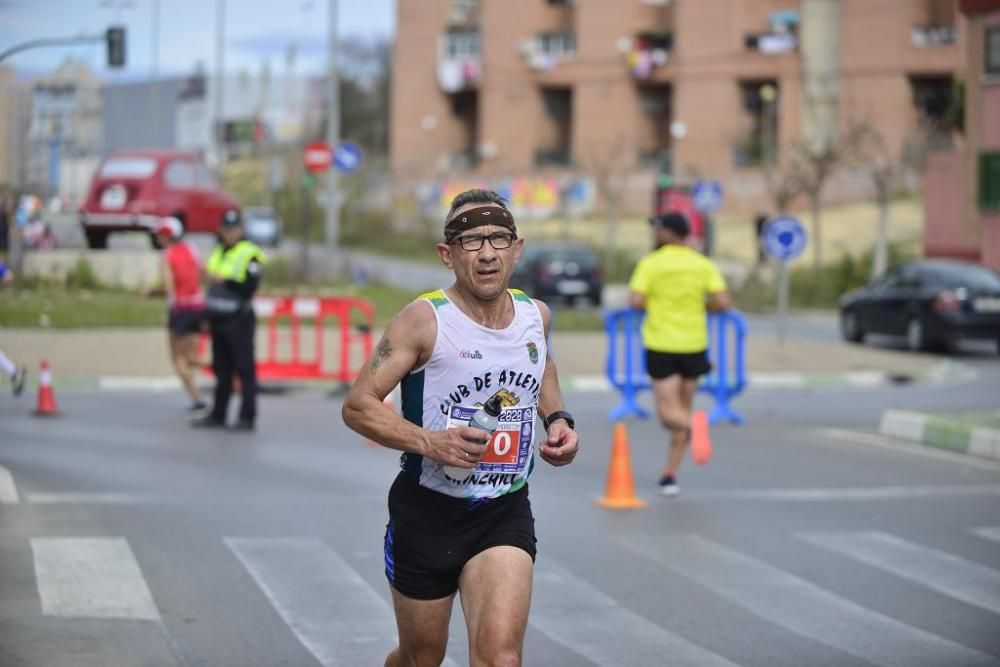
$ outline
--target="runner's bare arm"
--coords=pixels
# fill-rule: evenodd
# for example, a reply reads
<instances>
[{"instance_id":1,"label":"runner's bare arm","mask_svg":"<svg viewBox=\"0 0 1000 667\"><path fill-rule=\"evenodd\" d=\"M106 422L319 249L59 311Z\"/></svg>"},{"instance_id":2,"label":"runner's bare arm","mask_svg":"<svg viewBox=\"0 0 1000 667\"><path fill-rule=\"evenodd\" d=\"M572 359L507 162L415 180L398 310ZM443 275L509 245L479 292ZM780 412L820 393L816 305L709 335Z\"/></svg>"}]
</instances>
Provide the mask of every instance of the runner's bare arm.
<instances>
[{"instance_id":1,"label":"runner's bare arm","mask_svg":"<svg viewBox=\"0 0 1000 667\"><path fill-rule=\"evenodd\" d=\"M164 254L161 258L161 264L160 268L161 274L161 279L163 283L166 299L168 304L172 302L174 294L174 287L171 268Z\"/></svg>"},{"instance_id":2,"label":"runner's bare arm","mask_svg":"<svg viewBox=\"0 0 1000 667\"><path fill-rule=\"evenodd\" d=\"M466 427L441 431L431 431L417 426L401 417L383 403L386 396L409 373L427 362L433 349L436 333L436 320L427 302L413 301L389 322L371 357L362 368L344 403L341 416L348 427L369 439L393 449L423 455L448 465L472 468L486 450L486 435L483 431Z\"/></svg>"},{"instance_id":3,"label":"runner's bare arm","mask_svg":"<svg viewBox=\"0 0 1000 667\"><path fill-rule=\"evenodd\" d=\"M571 463L578 451L579 441L577 433L563 420L556 420L549 428L546 439L540 442L539 453L543 460L555 466L562 466ZM550 355L546 355L546 363L543 373L538 405L539 413L543 417L559 410L564 410L565 406L559 382L557 369L554 361ZM536 300L543 322L546 339L550 341L551 319L551 312L545 304Z\"/></svg>"},{"instance_id":4,"label":"runner's bare arm","mask_svg":"<svg viewBox=\"0 0 1000 667\"><path fill-rule=\"evenodd\" d=\"M644 310L646 306L646 298L644 294L632 290L629 295L629 307L635 309Z\"/></svg>"}]
</instances>

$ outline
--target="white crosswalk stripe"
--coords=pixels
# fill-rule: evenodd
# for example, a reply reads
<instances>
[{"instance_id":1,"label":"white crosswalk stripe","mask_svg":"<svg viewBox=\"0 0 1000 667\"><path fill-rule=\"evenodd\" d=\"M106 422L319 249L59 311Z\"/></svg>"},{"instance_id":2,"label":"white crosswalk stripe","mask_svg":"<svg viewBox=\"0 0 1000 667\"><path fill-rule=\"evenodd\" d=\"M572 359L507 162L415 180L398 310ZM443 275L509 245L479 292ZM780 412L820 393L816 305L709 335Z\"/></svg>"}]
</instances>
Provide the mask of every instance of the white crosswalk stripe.
<instances>
[{"instance_id":1,"label":"white crosswalk stripe","mask_svg":"<svg viewBox=\"0 0 1000 667\"><path fill-rule=\"evenodd\" d=\"M326 667L380 664L396 644L396 630L391 608L339 555L318 538L287 538L265 539L229 537L224 541L243 564L288 626L319 663Z\"/></svg>"},{"instance_id":2,"label":"white crosswalk stripe","mask_svg":"<svg viewBox=\"0 0 1000 667\"><path fill-rule=\"evenodd\" d=\"M804 533L799 536L808 542L827 548L895 575L933 589L944 594L995 613L1000 613L1000 572L941 551L923 547L879 531L860 531L841 533Z\"/></svg>"},{"instance_id":3,"label":"white crosswalk stripe","mask_svg":"<svg viewBox=\"0 0 1000 667\"><path fill-rule=\"evenodd\" d=\"M3 466L0 466L0 504L17 504L19 501L18 493L10 470Z\"/></svg>"},{"instance_id":4,"label":"white crosswalk stripe","mask_svg":"<svg viewBox=\"0 0 1000 667\"><path fill-rule=\"evenodd\" d=\"M51 617L126 619L160 621L159 613L130 547L125 539L118 537L86 538L31 538L37 585L43 613Z\"/></svg>"},{"instance_id":5,"label":"white crosswalk stripe","mask_svg":"<svg viewBox=\"0 0 1000 667\"><path fill-rule=\"evenodd\" d=\"M981 527L972 530L975 534L983 538L993 541L1000 542L1000 527Z\"/></svg>"},{"instance_id":6,"label":"white crosswalk stripe","mask_svg":"<svg viewBox=\"0 0 1000 667\"><path fill-rule=\"evenodd\" d=\"M628 656L628 664L645 665L662 664L667 655L671 666L710 667L733 666L731 662L667 631L654 623L622 606L613 598L562 568L552 564L540 563L536 568L530 622L532 626L596 665L617 667L623 664L623 646Z\"/></svg>"},{"instance_id":7,"label":"white crosswalk stripe","mask_svg":"<svg viewBox=\"0 0 1000 667\"><path fill-rule=\"evenodd\" d=\"M942 665L984 666L997 664L996 658L908 625L833 594L805 580L734 550L697 536L643 535L621 543L626 547L696 581L713 592L753 613L794 632L885 667L938 667Z\"/></svg>"}]
</instances>

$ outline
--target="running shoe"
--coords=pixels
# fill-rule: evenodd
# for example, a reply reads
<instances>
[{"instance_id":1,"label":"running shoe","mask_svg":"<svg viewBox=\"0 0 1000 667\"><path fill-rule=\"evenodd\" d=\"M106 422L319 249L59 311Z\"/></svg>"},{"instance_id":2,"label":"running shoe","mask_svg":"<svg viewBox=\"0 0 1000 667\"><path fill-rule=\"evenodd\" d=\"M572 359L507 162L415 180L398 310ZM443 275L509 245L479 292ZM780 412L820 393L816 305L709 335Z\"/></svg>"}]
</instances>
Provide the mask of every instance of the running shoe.
<instances>
[{"instance_id":1,"label":"running shoe","mask_svg":"<svg viewBox=\"0 0 1000 667\"><path fill-rule=\"evenodd\" d=\"M18 396L23 392L26 378L26 366L19 366L16 370L12 378L12 391L14 396Z\"/></svg>"},{"instance_id":2,"label":"running shoe","mask_svg":"<svg viewBox=\"0 0 1000 667\"><path fill-rule=\"evenodd\" d=\"M200 401L194 401L187 409L188 413L194 415L198 413L202 413L208 409L207 403Z\"/></svg>"},{"instance_id":3,"label":"running shoe","mask_svg":"<svg viewBox=\"0 0 1000 667\"><path fill-rule=\"evenodd\" d=\"M659 480L658 485L660 494L664 496L671 497L677 496L679 493L679 488L673 475L665 475Z\"/></svg>"}]
</instances>

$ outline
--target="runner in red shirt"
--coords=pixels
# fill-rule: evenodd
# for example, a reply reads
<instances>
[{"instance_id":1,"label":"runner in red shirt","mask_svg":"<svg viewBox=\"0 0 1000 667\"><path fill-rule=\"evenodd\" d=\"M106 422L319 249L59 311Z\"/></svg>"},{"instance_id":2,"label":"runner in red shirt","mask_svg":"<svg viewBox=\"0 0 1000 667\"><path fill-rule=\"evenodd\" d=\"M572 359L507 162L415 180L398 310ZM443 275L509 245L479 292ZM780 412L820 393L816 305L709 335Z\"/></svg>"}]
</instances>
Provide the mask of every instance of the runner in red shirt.
<instances>
[{"instance_id":1,"label":"runner in red shirt","mask_svg":"<svg viewBox=\"0 0 1000 667\"><path fill-rule=\"evenodd\" d=\"M201 399L199 390L194 380L194 372L202 365L198 358L198 335L203 327L205 302L200 279L200 262L195 248L190 244L181 240L183 226L177 218L167 217L161 219L155 231L159 245L165 248L161 264L162 277L168 304L168 332L171 357L175 369L192 401L189 412L200 412L208 407Z\"/></svg>"}]
</instances>

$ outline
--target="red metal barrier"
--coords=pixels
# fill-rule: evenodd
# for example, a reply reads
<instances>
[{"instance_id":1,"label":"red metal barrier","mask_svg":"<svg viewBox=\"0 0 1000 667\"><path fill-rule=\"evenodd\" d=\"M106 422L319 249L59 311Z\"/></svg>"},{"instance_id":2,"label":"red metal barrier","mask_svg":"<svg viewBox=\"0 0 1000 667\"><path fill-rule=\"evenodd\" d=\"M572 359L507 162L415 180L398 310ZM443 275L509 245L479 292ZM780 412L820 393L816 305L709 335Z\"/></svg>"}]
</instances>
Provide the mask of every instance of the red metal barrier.
<instances>
[{"instance_id":1,"label":"red metal barrier","mask_svg":"<svg viewBox=\"0 0 1000 667\"><path fill-rule=\"evenodd\" d=\"M371 302L355 297L285 297L259 296L254 299L254 308L259 321L266 321L267 332L264 350L257 350L257 374L259 380L323 380L350 383L356 378L372 351L372 331L374 327L374 310ZM331 320L335 320L339 336L339 354L333 367L327 364L324 335ZM313 331L312 355L307 355L302 342L303 330L311 327ZM207 347L207 337L202 336L201 352ZM352 354L360 351L352 365ZM304 325L302 320L314 320L311 324ZM357 314L360 321L353 318Z\"/></svg>"}]
</instances>

